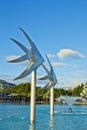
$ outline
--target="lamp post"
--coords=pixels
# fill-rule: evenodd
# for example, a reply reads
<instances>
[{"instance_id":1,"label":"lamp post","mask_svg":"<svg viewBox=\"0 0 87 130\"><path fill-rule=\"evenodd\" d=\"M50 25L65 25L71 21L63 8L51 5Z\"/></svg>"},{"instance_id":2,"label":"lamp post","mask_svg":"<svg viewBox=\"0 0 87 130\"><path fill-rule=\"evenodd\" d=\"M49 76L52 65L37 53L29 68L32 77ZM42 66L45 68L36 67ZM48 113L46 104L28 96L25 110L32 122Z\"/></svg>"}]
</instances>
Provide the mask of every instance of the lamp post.
<instances>
[{"instance_id":1,"label":"lamp post","mask_svg":"<svg viewBox=\"0 0 87 130\"><path fill-rule=\"evenodd\" d=\"M49 81L45 86L43 89L46 89L48 92L50 89L50 115L54 115L54 87L57 82L56 76L52 66L50 62L48 57L46 56L48 62L50 67L50 72L45 65L42 65L45 70L47 73L47 75L41 78L38 79L40 80L44 80L49 79Z\"/></svg>"},{"instance_id":2,"label":"lamp post","mask_svg":"<svg viewBox=\"0 0 87 130\"><path fill-rule=\"evenodd\" d=\"M22 73L16 78L14 80L20 79L25 77L32 73L31 82L31 97L30 112L30 123L33 123L35 120L35 102L36 86L36 71L39 66L43 64L44 60L39 51L34 43L27 34L22 28L19 28L22 32L26 38L30 45L30 49L27 49L23 44L16 40L12 38L10 39L15 43L23 50L25 54L22 56L16 59L10 61L8 62L16 63L28 60L30 63L27 68L22 72L24 73Z\"/></svg>"}]
</instances>

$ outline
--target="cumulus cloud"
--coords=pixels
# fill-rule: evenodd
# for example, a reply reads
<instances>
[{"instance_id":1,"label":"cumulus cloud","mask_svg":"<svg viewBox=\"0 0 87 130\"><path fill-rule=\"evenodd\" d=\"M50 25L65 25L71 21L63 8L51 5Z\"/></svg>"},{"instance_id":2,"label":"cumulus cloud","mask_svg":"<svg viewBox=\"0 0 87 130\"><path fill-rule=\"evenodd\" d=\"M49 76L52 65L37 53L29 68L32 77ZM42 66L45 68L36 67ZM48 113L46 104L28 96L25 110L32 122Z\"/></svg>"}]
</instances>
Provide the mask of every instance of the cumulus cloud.
<instances>
[{"instance_id":1,"label":"cumulus cloud","mask_svg":"<svg viewBox=\"0 0 87 130\"><path fill-rule=\"evenodd\" d=\"M16 56L14 56L10 55L12 56L8 56L6 57L6 61L8 61L8 62L15 59L19 58L21 56L14 55ZM29 64L28 60L26 61L25 61L17 63L18 64Z\"/></svg>"},{"instance_id":2,"label":"cumulus cloud","mask_svg":"<svg viewBox=\"0 0 87 130\"><path fill-rule=\"evenodd\" d=\"M78 51L70 49L61 49L57 54L57 56L61 59L68 58L66 57L79 58L84 58L86 57L78 52Z\"/></svg>"},{"instance_id":3,"label":"cumulus cloud","mask_svg":"<svg viewBox=\"0 0 87 130\"><path fill-rule=\"evenodd\" d=\"M50 58L54 58L56 56L53 54L48 54L47 56Z\"/></svg>"}]
</instances>

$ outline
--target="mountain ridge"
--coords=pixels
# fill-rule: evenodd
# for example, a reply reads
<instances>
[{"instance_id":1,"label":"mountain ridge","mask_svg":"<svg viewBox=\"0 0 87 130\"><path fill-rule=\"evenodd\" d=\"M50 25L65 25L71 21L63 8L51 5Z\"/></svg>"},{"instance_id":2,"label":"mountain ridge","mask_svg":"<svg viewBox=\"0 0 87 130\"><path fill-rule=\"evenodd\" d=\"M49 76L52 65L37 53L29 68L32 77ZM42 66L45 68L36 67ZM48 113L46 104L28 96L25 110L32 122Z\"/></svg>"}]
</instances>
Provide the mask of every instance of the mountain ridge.
<instances>
[{"instance_id":1,"label":"mountain ridge","mask_svg":"<svg viewBox=\"0 0 87 130\"><path fill-rule=\"evenodd\" d=\"M8 82L2 79L0 79L0 86L4 88L9 87L15 86L15 84Z\"/></svg>"}]
</instances>

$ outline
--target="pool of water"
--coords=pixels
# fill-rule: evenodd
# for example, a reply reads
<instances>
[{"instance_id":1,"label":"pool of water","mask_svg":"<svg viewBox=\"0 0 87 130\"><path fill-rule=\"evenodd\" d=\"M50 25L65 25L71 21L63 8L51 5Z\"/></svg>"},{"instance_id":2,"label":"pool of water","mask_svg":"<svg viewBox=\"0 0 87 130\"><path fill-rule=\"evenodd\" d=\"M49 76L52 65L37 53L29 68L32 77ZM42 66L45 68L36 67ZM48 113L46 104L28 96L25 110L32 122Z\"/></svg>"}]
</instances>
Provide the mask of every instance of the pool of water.
<instances>
[{"instance_id":1,"label":"pool of water","mask_svg":"<svg viewBox=\"0 0 87 130\"><path fill-rule=\"evenodd\" d=\"M83 106L77 105L72 106L72 113L69 113L68 110L68 105L55 105L54 108L54 116L52 117L49 112L50 110L50 106L48 105L36 105L36 116L34 125L30 125L29 121L30 119L30 107L29 105L19 104L9 104L3 103L5 104L0 104L0 130L87 130L87 106Z\"/></svg>"}]
</instances>

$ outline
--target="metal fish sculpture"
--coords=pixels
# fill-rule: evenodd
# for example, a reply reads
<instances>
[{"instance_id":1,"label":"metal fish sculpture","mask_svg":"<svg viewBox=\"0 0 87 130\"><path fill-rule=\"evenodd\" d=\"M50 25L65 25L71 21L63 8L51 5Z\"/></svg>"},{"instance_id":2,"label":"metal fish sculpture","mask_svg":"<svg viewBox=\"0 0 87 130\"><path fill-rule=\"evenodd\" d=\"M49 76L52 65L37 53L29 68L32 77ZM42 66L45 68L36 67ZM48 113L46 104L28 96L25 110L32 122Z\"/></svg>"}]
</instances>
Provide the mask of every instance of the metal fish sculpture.
<instances>
[{"instance_id":1,"label":"metal fish sculpture","mask_svg":"<svg viewBox=\"0 0 87 130\"><path fill-rule=\"evenodd\" d=\"M49 82L47 83L43 89L45 89L50 90L54 85L55 87L55 85L57 82L56 76L54 72L53 68L50 62L48 57L46 56L48 62L50 67L50 71L48 70L46 66L42 64L43 67L47 73L47 75L41 78L38 79L41 80L45 80L49 79Z\"/></svg>"},{"instance_id":2,"label":"metal fish sculpture","mask_svg":"<svg viewBox=\"0 0 87 130\"><path fill-rule=\"evenodd\" d=\"M29 60L30 64L29 65L24 71L24 72L20 74L17 78L13 79L15 80L26 77L27 76L33 71L37 69L44 61L44 60L39 51L32 40L30 38L25 31L21 28L19 28L22 32L29 43L30 45L30 49L27 49L23 44L16 40L12 38L9 38L15 43L23 50L25 54L22 56L16 59L15 59L7 62L11 62L15 63L24 61Z\"/></svg>"}]
</instances>

